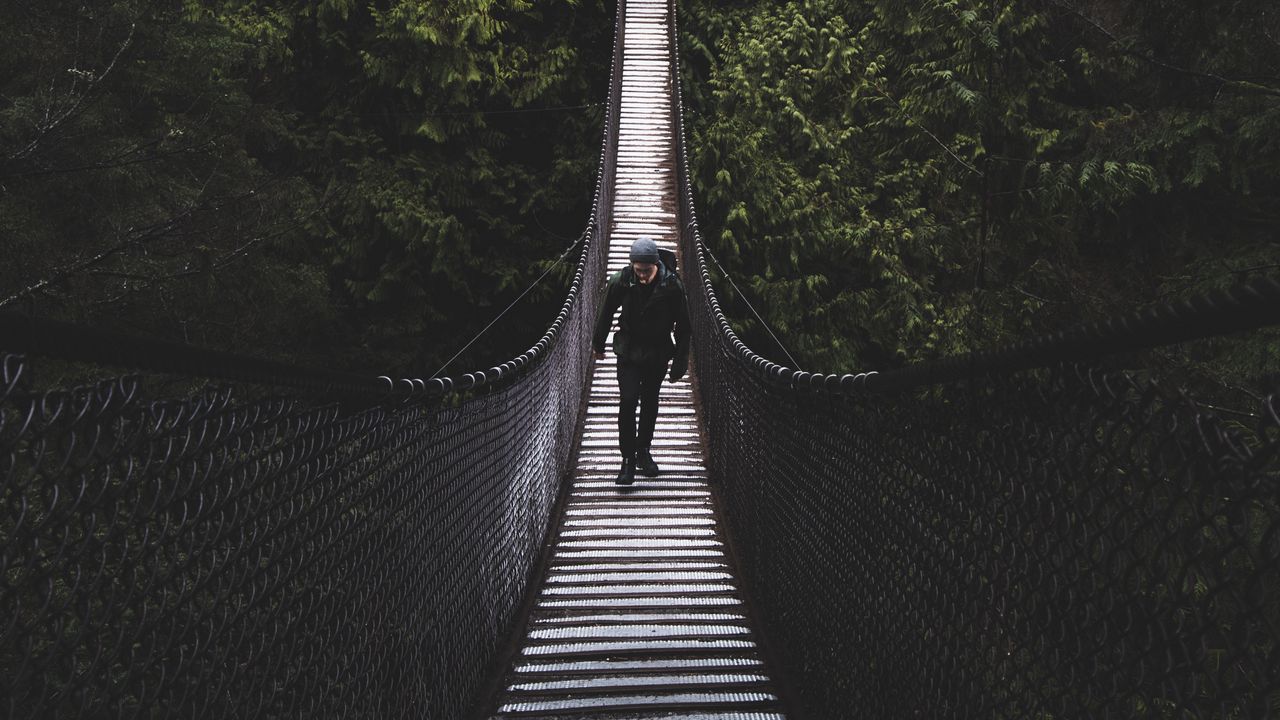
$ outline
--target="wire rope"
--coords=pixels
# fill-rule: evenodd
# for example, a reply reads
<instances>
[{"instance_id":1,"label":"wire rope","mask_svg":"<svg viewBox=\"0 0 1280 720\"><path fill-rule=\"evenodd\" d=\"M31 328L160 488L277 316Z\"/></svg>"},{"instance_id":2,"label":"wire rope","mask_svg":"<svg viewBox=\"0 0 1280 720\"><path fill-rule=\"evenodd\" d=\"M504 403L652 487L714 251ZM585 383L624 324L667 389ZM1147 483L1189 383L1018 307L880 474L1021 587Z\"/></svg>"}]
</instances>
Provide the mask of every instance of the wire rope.
<instances>
[{"instance_id":1,"label":"wire rope","mask_svg":"<svg viewBox=\"0 0 1280 720\"><path fill-rule=\"evenodd\" d=\"M723 267L707 245L699 239L700 245L720 271L723 277L728 281L738 294L738 295L777 344L792 364L792 368L798 369L800 365L762 317L751 304L745 295Z\"/></svg>"},{"instance_id":2,"label":"wire rope","mask_svg":"<svg viewBox=\"0 0 1280 720\"><path fill-rule=\"evenodd\" d=\"M571 251L576 248L581 240L577 240L558 256L555 261L516 298L465 345L429 377L437 377L446 368L500 320L545 278L554 268L558 266Z\"/></svg>"}]
</instances>

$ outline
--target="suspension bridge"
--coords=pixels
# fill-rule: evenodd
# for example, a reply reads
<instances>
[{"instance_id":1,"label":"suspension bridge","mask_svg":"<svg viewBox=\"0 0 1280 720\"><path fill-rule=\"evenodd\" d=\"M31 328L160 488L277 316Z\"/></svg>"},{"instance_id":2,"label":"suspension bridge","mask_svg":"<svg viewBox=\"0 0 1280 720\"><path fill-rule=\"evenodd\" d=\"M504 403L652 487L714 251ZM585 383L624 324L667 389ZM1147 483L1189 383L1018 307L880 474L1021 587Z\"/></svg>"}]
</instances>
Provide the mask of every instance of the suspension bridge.
<instances>
[{"instance_id":1,"label":"suspension bridge","mask_svg":"<svg viewBox=\"0 0 1280 720\"><path fill-rule=\"evenodd\" d=\"M1280 323L1280 284L1270 280L983 352L883 373L832 376L771 363L736 338L717 301L689 187L678 77L674 1L620 0L596 196L565 305L535 346L498 366L445 378L360 377L7 315L0 320L0 707L8 718L559 718L757 720L796 718L1260 718L1280 715L1280 401L1272 391L1245 410L1215 409L1144 365L1144 349ZM653 450L663 474L615 487L617 377L611 363L591 361L590 338L606 275L624 264L630 241L644 234L679 254L694 330L691 379L666 386ZM50 388L40 375L49 361L87 363L128 372L89 387Z\"/></svg>"}]
</instances>

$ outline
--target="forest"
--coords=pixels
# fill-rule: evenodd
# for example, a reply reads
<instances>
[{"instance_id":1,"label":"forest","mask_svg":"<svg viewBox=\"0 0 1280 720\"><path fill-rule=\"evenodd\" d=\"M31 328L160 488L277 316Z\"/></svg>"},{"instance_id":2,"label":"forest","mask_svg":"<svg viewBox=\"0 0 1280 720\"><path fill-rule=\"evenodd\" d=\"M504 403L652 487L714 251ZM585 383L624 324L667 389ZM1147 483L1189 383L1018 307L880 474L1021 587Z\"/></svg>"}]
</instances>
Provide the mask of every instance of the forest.
<instances>
[{"instance_id":1,"label":"forest","mask_svg":"<svg viewBox=\"0 0 1280 720\"><path fill-rule=\"evenodd\" d=\"M577 240L587 221L595 182L613 36L612 7L599 0L401 0L365 3L348 0L8 0L0 5L0 25L27 29L0 47L0 272L0 311L17 311L306 365L369 373L430 375ZM464 372L524 350L542 334L562 301L572 259L444 372Z\"/></svg>"},{"instance_id":2,"label":"forest","mask_svg":"<svg viewBox=\"0 0 1280 720\"><path fill-rule=\"evenodd\" d=\"M10 0L0 5L3 26L21 28L0 49L0 308L302 364L371 373L431 375L549 267L553 272L442 374L486 367L520 352L542 334L563 298L572 263L559 262L586 226L600 147L615 8L605 0L87 0ZM682 82L694 194L704 237L728 273L716 286L743 337L761 354L827 373L882 369L994 345L1277 272L1280 259L1280 10L1267 0L1210 3L1196 0L733 0L679 0ZM1245 384L1280 370L1280 336L1271 331L1164 351L1163 358L1181 368ZM753 307L786 351L755 320Z\"/></svg>"},{"instance_id":3,"label":"forest","mask_svg":"<svg viewBox=\"0 0 1280 720\"><path fill-rule=\"evenodd\" d=\"M842 372L876 369L983 348L1244 281L1280 269L1280 8L1265 0L1210 2L1179 0L983 0L743 2L724 4L684 0L681 7L686 113L702 232L742 293L735 315L749 345L783 363L782 351L743 305L750 302L804 366ZM1165 362L1178 369L1244 383L1280 371L1280 336L1273 331L1163 351ZM734 286L722 281L720 297L736 297Z\"/></svg>"}]
</instances>

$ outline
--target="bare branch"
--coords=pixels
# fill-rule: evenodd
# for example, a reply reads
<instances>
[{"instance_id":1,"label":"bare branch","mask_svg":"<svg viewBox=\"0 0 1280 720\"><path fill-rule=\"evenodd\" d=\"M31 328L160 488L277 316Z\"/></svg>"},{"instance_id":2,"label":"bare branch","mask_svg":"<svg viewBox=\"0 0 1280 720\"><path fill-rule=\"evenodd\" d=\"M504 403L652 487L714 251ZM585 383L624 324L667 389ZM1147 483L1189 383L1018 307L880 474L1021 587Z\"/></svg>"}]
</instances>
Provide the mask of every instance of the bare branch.
<instances>
[{"instance_id":1,"label":"bare branch","mask_svg":"<svg viewBox=\"0 0 1280 720\"><path fill-rule=\"evenodd\" d=\"M88 80L86 89L78 95L68 108L56 116L52 115L52 106L46 106L44 120L38 125L35 137L22 149L10 155L7 159L11 161L24 159L36 151L42 141L51 133L78 113L92 93L105 79L111 75L122 55L131 44L136 30L136 23L132 23L127 36L105 69L100 73ZM72 85L69 92L74 95L77 82L81 79L82 73L73 73ZM51 80L50 94L54 94L54 86Z\"/></svg>"},{"instance_id":2,"label":"bare branch","mask_svg":"<svg viewBox=\"0 0 1280 720\"><path fill-rule=\"evenodd\" d=\"M97 264L123 250L129 243L122 243L99 253L89 258L57 270L50 276L12 294L8 297L0 301L0 309L32 295L57 282Z\"/></svg>"},{"instance_id":3,"label":"bare branch","mask_svg":"<svg viewBox=\"0 0 1280 720\"><path fill-rule=\"evenodd\" d=\"M77 261L56 270L46 278L38 281L0 301L0 310L73 275L94 267L130 247L160 235L177 224L184 213L165 222L144 230L139 233L129 232L126 239L89 257Z\"/></svg>"},{"instance_id":4,"label":"bare branch","mask_svg":"<svg viewBox=\"0 0 1280 720\"><path fill-rule=\"evenodd\" d=\"M94 304L101 307L110 306L139 291L146 290L159 286L163 288L166 281L189 277L205 273L214 273L226 269L245 256L255 247L265 242L281 237L291 230L293 226L288 226L275 232L253 238L217 259L207 268L198 269L188 267L174 273L145 277L141 283L131 286L126 286L123 291L113 296L98 301Z\"/></svg>"},{"instance_id":5,"label":"bare branch","mask_svg":"<svg viewBox=\"0 0 1280 720\"><path fill-rule=\"evenodd\" d=\"M1280 268L1280 263L1268 264L1260 265L1238 269L1231 269L1230 272L1234 274L1244 274L1258 271L1275 269Z\"/></svg>"},{"instance_id":6,"label":"bare branch","mask_svg":"<svg viewBox=\"0 0 1280 720\"><path fill-rule=\"evenodd\" d=\"M1045 304L1056 304L1061 302L1047 299L1031 293L1025 290L1017 284L1013 284L1012 287L1021 294L1029 298Z\"/></svg>"}]
</instances>

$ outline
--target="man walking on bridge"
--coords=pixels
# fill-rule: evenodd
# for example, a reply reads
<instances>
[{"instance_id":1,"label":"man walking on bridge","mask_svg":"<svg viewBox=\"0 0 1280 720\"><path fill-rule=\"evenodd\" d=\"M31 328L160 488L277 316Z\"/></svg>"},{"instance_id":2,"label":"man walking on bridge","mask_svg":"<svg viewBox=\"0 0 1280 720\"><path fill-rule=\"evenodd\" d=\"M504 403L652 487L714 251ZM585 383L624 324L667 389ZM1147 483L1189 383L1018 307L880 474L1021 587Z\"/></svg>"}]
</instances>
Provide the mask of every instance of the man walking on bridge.
<instances>
[{"instance_id":1,"label":"man walking on bridge","mask_svg":"<svg viewBox=\"0 0 1280 720\"><path fill-rule=\"evenodd\" d=\"M630 265L609 278L605 301L596 325L592 343L596 361L605 358L605 343L615 312L621 307L619 326L613 341L620 397L618 428L622 467L616 482L623 485L633 484L636 470L650 477L658 476L659 469L652 457L650 449L657 417L660 383L670 361L669 381L675 383L687 370L690 332L685 293L677 274L674 252L659 249L653 239L641 237L632 244L629 255ZM636 404L641 408L638 432L636 425Z\"/></svg>"}]
</instances>

